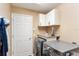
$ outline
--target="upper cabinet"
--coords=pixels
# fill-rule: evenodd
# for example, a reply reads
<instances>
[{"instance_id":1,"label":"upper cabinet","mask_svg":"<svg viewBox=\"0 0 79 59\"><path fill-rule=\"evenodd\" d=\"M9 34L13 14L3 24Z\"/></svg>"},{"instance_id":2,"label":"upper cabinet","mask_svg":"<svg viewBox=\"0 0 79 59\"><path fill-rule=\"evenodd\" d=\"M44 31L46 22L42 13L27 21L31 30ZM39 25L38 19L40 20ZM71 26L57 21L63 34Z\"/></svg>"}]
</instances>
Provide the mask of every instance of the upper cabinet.
<instances>
[{"instance_id":1,"label":"upper cabinet","mask_svg":"<svg viewBox=\"0 0 79 59\"><path fill-rule=\"evenodd\" d=\"M46 14L39 14L39 26L46 26L55 25L59 25L59 20L57 15L56 14L57 12L54 8L53 10Z\"/></svg>"},{"instance_id":2,"label":"upper cabinet","mask_svg":"<svg viewBox=\"0 0 79 59\"><path fill-rule=\"evenodd\" d=\"M50 11L50 12L46 14L46 24L49 25L54 25L55 23L55 10L54 10Z\"/></svg>"},{"instance_id":3,"label":"upper cabinet","mask_svg":"<svg viewBox=\"0 0 79 59\"><path fill-rule=\"evenodd\" d=\"M44 14L39 14L39 26L46 26L46 15Z\"/></svg>"}]
</instances>

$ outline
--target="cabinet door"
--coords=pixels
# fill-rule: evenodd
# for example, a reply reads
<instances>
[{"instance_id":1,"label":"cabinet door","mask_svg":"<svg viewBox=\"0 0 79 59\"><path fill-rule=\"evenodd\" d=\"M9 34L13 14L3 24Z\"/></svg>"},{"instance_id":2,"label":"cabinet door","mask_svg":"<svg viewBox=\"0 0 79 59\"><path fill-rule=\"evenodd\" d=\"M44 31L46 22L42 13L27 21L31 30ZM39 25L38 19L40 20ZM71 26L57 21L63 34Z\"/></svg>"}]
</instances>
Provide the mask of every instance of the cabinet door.
<instances>
[{"instance_id":1,"label":"cabinet door","mask_svg":"<svg viewBox=\"0 0 79 59\"><path fill-rule=\"evenodd\" d=\"M39 26L46 26L46 15L43 14L39 14Z\"/></svg>"},{"instance_id":2,"label":"cabinet door","mask_svg":"<svg viewBox=\"0 0 79 59\"><path fill-rule=\"evenodd\" d=\"M55 16L55 10L50 11L47 15L46 13L46 25L54 25L55 23L55 19L56 21Z\"/></svg>"}]
</instances>

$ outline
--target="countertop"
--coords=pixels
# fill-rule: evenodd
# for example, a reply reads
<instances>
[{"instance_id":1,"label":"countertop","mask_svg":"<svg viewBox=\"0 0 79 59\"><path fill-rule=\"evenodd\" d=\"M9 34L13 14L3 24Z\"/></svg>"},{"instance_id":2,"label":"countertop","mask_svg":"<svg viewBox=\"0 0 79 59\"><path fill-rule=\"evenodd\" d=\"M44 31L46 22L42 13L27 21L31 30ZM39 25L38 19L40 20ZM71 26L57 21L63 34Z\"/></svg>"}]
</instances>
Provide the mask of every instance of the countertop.
<instances>
[{"instance_id":1,"label":"countertop","mask_svg":"<svg viewBox=\"0 0 79 59\"><path fill-rule=\"evenodd\" d=\"M60 40L56 41L58 40L51 40L53 41L49 41L45 42L45 44L54 49L62 53L69 51L74 49L79 48L79 45L70 43Z\"/></svg>"}]
</instances>

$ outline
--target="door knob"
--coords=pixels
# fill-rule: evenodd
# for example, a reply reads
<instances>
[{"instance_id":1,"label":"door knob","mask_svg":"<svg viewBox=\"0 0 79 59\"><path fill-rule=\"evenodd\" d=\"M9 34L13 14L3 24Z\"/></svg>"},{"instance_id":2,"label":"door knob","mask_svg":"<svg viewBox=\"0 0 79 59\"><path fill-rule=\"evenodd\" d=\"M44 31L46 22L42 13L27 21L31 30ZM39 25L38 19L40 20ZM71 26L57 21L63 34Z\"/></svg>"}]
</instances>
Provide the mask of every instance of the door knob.
<instances>
[{"instance_id":1,"label":"door knob","mask_svg":"<svg viewBox=\"0 0 79 59\"><path fill-rule=\"evenodd\" d=\"M31 40L31 38L28 39Z\"/></svg>"}]
</instances>

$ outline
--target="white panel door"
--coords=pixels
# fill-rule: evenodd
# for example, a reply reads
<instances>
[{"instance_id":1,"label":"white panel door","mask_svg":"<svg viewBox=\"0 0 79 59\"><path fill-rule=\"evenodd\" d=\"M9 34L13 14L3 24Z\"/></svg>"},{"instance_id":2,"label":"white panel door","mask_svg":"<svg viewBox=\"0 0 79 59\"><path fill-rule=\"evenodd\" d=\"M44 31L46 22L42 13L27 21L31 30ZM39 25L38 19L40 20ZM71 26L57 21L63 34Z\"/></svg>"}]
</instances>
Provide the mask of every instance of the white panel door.
<instances>
[{"instance_id":1,"label":"white panel door","mask_svg":"<svg viewBox=\"0 0 79 59\"><path fill-rule=\"evenodd\" d=\"M19 14L13 13L13 23L12 21L13 25L13 55L16 56L26 56L33 55L33 51L32 42L32 16L28 15Z\"/></svg>"}]
</instances>

